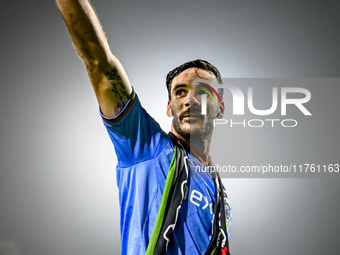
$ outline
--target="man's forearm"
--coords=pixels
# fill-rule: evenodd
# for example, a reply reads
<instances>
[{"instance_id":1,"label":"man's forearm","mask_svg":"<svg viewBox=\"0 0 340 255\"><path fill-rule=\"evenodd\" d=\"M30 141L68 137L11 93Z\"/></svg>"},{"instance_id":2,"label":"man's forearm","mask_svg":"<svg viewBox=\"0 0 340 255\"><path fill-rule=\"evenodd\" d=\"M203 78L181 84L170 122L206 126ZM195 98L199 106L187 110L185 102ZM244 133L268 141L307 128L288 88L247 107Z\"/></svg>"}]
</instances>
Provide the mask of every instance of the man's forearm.
<instances>
[{"instance_id":1,"label":"man's forearm","mask_svg":"<svg viewBox=\"0 0 340 255\"><path fill-rule=\"evenodd\" d=\"M75 48L82 59L86 67L104 116L109 117L114 117L122 110L127 101L132 89L127 76L120 62L113 56L109 47L107 39L97 16L93 8L88 0L56 0L58 7L71 36Z\"/></svg>"},{"instance_id":2,"label":"man's forearm","mask_svg":"<svg viewBox=\"0 0 340 255\"><path fill-rule=\"evenodd\" d=\"M58 7L71 36L74 45L77 51L85 63L86 64L92 64L91 61L102 61L109 60L111 56L111 52L105 35L98 18L91 4L86 0L56 0Z\"/></svg>"}]
</instances>

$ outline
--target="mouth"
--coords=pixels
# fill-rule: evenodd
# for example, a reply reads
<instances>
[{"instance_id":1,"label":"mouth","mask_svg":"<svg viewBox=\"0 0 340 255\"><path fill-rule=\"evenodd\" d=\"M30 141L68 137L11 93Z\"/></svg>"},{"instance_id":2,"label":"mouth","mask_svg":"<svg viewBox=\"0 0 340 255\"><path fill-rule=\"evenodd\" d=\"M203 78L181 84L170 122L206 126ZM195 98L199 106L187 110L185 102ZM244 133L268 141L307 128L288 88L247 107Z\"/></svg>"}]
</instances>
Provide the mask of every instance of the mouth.
<instances>
[{"instance_id":1,"label":"mouth","mask_svg":"<svg viewBox=\"0 0 340 255\"><path fill-rule=\"evenodd\" d=\"M183 113L182 119L185 120L190 120L188 121L193 120L201 119L205 118L200 114L196 113L185 113L184 115Z\"/></svg>"}]
</instances>

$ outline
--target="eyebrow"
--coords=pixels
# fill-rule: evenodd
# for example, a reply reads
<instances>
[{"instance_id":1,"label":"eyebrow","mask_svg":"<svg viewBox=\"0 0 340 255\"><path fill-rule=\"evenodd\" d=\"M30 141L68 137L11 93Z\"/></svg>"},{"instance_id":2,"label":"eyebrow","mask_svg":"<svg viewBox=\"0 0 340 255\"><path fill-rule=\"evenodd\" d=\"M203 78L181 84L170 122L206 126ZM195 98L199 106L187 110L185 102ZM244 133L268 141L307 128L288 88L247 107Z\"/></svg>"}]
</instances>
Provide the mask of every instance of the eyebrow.
<instances>
[{"instance_id":1,"label":"eyebrow","mask_svg":"<svg viewBox=\"0 0 340 255\"><path fill-rule=\"evenodd\" d=\"M215 89L208 84L200 82L198 82L199 84L205 87L210 89L218 98L221 105L222 105L221 99L219 95Z\"/></svg>"},{"instance_id":2,"label":"eyebrow","mask_svg":"<svg viewBox=\"0 0 340 255\"><path fill-rule=\"evenodd\" d=\"M186 87L189 85L183 84L176 84L173 89L172 91L174 91L178 88L182 87Z\"/></svg>"}]
</instances>

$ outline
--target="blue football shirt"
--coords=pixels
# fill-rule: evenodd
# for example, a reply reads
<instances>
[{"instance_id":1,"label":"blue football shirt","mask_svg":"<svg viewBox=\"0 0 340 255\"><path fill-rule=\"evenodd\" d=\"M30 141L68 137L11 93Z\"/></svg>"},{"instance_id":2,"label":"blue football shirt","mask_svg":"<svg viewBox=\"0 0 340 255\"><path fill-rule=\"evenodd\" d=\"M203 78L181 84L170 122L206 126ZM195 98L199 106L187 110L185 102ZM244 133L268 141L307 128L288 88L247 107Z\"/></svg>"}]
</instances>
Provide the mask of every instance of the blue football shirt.
<instances>
[{"instance_id":1,"label":"blue football shirt","mask_svg":"<svg viewBox=\"0 0 340 255\"><path fill-rule=\"evenodd\" d=\"M138 255L145 254L156 219L162 196L168 169L174 153L174 147L168 135L161 129L159 125L142 107L134 91L132 96L125 108L116 118L108 119L102 116L109 135L114 145L118 161L116 172L119 191L121 246L121 254ZM183 200L178 219L166 254L204 254L209 244L212 233L212 224L214 211L215 193L214 181L209 174L202 171L197 171L202 165L199 159L187 152L190 162L188 184L189 191L187 197ZM232 219L230 205L228 209L229 227Z\"/></svg>"}]
</instances>

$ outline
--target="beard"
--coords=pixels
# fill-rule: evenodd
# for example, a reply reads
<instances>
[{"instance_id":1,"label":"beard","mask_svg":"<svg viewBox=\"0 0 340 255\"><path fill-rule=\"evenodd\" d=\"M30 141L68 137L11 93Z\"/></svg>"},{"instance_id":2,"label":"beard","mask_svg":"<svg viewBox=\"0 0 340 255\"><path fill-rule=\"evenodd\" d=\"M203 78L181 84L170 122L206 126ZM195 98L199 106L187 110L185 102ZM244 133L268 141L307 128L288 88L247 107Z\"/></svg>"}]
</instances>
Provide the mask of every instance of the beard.
<instances>
[{"instance_id":1,"label":"beard","mask_svg":"<svg viewBox=\"0 0 340 255\"><path fill-rule=\"evenodd\" d=\"M181 125L182 125L179 119L179 116L173 116L173 120L172 123L175 130L178 134L184 138L190 138L190 127L189 130L187 130L183 129Z\"/></svg>"},{"instance_id":2,"label":"beard","mask_svg":"<svg viewBox=\"0 0 340 255\"><path fill-rule=\"evenodd\" d=\"M184 138L189 139L187 140L192 139L203 140L207 138L212 136L214 125L214 120L215 118L210 114L205 115L202 126L199 128L192 128L193 124L192 125L190 120L189 130L182 127L184 125L182 121L183 117L186 113L184 113L179 116L178 115L174 116L173 115L173 119L172 123L174 128L176 132Z\"/></svg>"}]
</instances>

